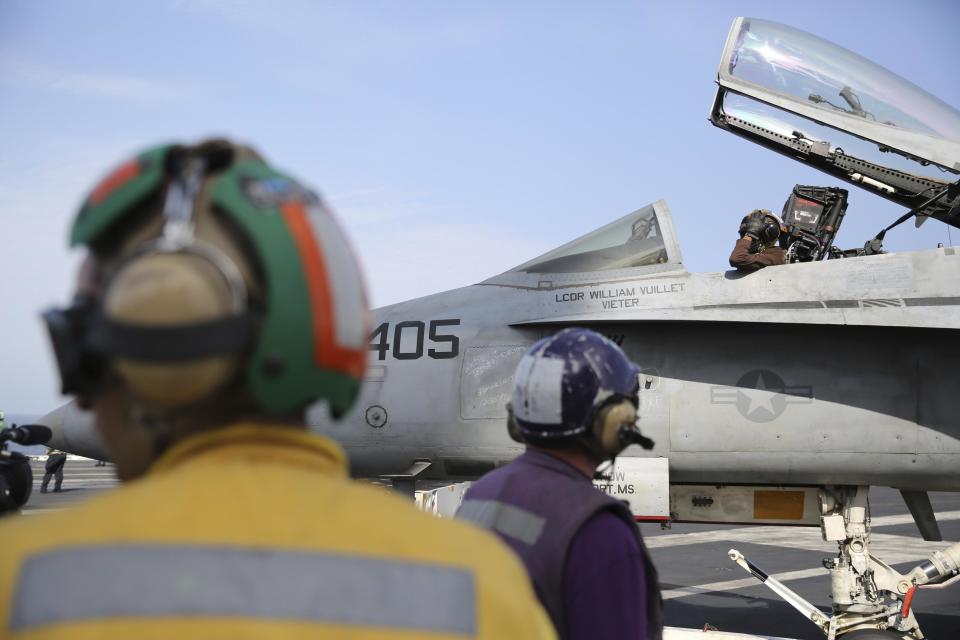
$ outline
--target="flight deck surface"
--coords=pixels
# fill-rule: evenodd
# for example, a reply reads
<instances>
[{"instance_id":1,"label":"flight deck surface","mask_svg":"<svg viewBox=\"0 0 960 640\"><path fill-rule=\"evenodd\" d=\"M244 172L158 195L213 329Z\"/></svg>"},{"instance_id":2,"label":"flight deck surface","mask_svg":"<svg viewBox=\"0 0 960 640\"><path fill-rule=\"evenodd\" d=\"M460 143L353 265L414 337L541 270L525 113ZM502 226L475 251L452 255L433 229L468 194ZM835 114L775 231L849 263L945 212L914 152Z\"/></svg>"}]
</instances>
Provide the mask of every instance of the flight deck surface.
<instances>
[{"instance_id":1,"label":"flight deck surface","mask_svg":"<svg viewBox=\"0 0 960 640\"><path fill-rule=\"evenodd\" d=\"M726 551L735 547L758 566L825 611L829 609L829 578L819 561L835 553L832 544L822 542L818 528L676 524L667 532L655 524L642 524L641 528L657 568L664 595L666 625L701 629L706 623L722 631L767 635L808 640L821 640L824 634L783 601L728 559ZM923 542L897 490L873 487L870 502L873 525L873 551L901 571L915 566L943 544ZM71 459L66 463L63 493L39 494L44 465L33 462L35 485L31 499L19 517L42 518L45 512L63 509L117 486L113 466L95 467L93 460ZM912 605L927 637L936 640L960 637L960 584L944 590L921 590ZM960 541L960 493L931 493L931 498L945 541Z\"/></svg>"}]
</instances>

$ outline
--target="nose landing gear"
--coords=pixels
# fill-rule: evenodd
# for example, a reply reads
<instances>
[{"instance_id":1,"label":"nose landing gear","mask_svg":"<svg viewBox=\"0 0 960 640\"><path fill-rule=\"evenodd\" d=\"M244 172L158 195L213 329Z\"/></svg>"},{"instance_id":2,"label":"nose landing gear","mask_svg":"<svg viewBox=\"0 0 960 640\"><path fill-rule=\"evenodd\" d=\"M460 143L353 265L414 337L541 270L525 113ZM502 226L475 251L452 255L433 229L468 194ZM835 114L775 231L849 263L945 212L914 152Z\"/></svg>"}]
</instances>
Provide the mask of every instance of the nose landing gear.
<instances>
[{"instance_id":1,"label":"nose landing gear","mask_svg":"<svg viewBox=\"0 0 960 640\"><path fill-rule=\"evenodd\" d=\"M928 561L906 574L901 574L869 552L870 532L867 510L868 486L830 488L821 492L821 529L824 540L838 542L838 555L823 562L831 577L832 612L826 614L751 563L736 550L730 550L729 556L824 631L829 640L841 637L845 640L921 640L925 638L910 607L917 588L925 585L941 587L949 583L933 585L960 573L960 543L933 554Z\"/></svg>"}]
</instances>

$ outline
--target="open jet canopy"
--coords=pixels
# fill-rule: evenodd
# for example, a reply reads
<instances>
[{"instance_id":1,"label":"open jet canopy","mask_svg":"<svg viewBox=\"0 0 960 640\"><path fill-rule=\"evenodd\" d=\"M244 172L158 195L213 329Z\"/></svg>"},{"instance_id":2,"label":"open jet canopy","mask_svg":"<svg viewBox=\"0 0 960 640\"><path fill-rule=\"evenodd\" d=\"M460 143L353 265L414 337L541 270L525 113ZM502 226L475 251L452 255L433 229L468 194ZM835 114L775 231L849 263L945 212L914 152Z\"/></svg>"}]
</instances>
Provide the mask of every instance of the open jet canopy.
<instances>
[{"instance_id":1,"label":"open jet canopy","mask_svg":"<svg viewBox=\"0 0 960 640\"><path fill-rule=\"evenodd\" d=\"M710 120L716 125L912 209L946 188L960 173L960 112L892 72L848 50L803 31L773 22L751 18L736 18L730 30L718 72L718 89ZM934 200L920 212L960 227L960 188Z\"/></svg>"}]
</instances>

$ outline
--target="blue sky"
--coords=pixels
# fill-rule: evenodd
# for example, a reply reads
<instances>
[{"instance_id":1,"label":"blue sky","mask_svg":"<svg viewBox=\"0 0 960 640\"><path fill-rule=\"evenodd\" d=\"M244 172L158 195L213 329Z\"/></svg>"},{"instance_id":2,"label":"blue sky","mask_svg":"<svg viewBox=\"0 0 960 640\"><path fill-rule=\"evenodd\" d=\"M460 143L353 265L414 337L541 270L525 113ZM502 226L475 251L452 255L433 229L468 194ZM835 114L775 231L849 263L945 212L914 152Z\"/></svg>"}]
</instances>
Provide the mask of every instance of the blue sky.
<instances>
[{"instance_id":1,"label":"blue sky","mask_svg":"<svg viewBox=\"0 0 960 640\"><path fill-rule=\"evenodd\" d=\"M661 197L669 201L688 270L724 270L739 218L755 206L778 210L794 183L835 185L828 177L720 131L707 122L721 50L732 18L743 14L791 24L845 46L904 76L957 108L960 88L955 81L960 4L949 0L912 2L413 2L343 2L176 0L151 2L0 0L0 218L4 267L0 275L4 307L0 345L0 408L41 413L58 403L56 380L37 312L67 299L78 254L66 250L66 227L84 193L105 171L142 146L223 134L250 142L276 164L324 193L345 224L361 256L375 306L476 282L518 264ZM852 188L851 203L839 244L857 247L903 210ZM932 221L918 231L906 224L886 236L889 250L928 248L948 240L945 226Z\"/></svg>"}]
</instances>

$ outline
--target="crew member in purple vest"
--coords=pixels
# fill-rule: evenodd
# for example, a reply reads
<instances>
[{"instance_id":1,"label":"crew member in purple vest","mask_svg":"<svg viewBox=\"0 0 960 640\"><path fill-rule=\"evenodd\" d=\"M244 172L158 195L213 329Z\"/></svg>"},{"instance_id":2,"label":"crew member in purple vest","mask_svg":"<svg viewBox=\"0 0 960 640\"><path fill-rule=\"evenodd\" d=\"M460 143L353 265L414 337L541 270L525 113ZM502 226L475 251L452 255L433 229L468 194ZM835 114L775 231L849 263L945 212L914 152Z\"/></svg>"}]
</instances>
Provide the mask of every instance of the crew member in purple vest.
<instances>
[{"instance_id":1,"label":"crew member in purple vest","mask_svg":"<svg viewBox=\"0 0 960 640\"><path fill-rule=\"evenodd\" d=\"M527 445L525 453L509 464L484 476L468 490L457 516L494 531L520 556L531 576L535 589L562 639L657 639L662 636L662 604L656 573L628 507L594 488L591 481L599 465L615 456L632 443L650 449L654 444L637 429L639 370L614 343L593 331L571 327L536 343L521 360L515 374L511 402L508 406L508 428L511 436Z\"/></svg>"}]
</instances>

